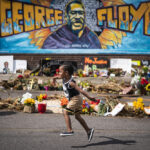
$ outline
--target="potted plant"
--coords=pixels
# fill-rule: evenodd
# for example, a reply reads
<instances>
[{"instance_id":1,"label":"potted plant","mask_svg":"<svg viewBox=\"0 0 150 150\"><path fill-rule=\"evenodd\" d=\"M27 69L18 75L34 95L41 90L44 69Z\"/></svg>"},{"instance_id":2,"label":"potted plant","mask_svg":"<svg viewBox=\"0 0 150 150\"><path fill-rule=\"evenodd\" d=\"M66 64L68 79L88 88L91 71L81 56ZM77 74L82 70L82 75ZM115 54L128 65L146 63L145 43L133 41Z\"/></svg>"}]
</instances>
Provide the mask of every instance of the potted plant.
<instances>
[{"instance_id":1,"label":"potted plant","mask_svg":"<svg viewBox=\"0 0 150 150\"><path fill-rule=\"evenodd\" d=\"M23 112L29 113L33 113L35 110L35 100L31 98L27 98L24 102L24 108Z\"/></svg>"}]
</instances>

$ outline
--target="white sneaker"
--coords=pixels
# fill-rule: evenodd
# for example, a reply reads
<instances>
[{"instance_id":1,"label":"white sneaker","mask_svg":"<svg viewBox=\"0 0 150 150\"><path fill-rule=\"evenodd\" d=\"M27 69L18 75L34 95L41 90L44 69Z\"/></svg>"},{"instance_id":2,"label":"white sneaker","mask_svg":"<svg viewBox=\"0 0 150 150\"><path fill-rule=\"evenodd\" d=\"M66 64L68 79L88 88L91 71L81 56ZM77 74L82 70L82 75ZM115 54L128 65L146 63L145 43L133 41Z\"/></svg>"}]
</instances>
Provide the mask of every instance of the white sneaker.
<instances>
[{"instance_id":1,"label":"white sneaker","mask_svg":"<svg viewBox=\"0 0 150 150\"><path fill-rule=\"evenodd\" d=\"M92 139L94 132L94 128L90 129L90 132L88 134L88 141L90 142Z\"/></svg>"},{"instance_id":2,"label":"white sneaker","mask_svg":"<svg viewBox=\"0 0 150 150\"><path fill-rule=\"evenodd\" d=\"M74 134L73 130L72 132L66 132L60 133L60 136L69 136L74 135Z\"/></svg>"}]
</instances>

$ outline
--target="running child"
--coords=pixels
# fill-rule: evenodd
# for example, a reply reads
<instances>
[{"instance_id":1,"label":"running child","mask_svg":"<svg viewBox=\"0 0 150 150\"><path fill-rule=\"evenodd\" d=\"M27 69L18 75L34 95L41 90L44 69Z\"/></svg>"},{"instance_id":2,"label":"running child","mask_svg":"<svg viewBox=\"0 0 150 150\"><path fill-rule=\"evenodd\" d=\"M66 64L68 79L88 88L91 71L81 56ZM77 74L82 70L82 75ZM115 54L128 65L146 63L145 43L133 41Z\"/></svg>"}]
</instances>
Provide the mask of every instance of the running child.
<instances>
[{"instance_id":1,"label":"running child","mask_svg":"<svg viewBox=\"0 0 150 150\"><path fill-rule=\"evenodd\" d=\"M53 79L53 83L55 86L56 80L56 79L60 79L59 78L63 80L63 88L65 96L69 101L69 102L66 107L63 111L64 116L67 128L67 132L61 133L60 136L66 136L73 135L74 133L72 129L71 121L68 112L71 112L75 114L75 117L79 122L85 130L87 134L88 138L89 143L90 142L93 136L94 130L94 128L89 128L87 124L81 116L80 113L82 110L82 99L80 95L80 93L87 97L88 99L92 101L96 101L96 99L89 96L87 92L83 91L82 89L78 87L76 83L72 77L72 75L74 71L72 66L66 65L61 65L59 69L59 76L54 77Z\"/></svg>"}]
</instances>

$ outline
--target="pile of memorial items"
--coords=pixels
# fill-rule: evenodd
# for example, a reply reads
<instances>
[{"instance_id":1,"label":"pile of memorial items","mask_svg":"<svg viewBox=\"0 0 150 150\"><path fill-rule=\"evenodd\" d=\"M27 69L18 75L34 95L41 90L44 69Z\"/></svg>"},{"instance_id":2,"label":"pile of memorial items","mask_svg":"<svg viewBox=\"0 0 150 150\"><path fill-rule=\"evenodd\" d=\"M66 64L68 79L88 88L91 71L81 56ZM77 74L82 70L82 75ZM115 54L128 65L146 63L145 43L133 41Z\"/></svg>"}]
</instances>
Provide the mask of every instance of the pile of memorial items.
<instances>
[{"instance_id":1,"label":"pile of memorial items","mask_svg":"<svg viewBox=\"0 0 150 150\"><path fill-rule=\"evenodd\" d=\"M150 95L150 68L146 67L148 66L144 66L140 68L134 68L134 70L132 72L132 77L133 77L131 81L131 85L135 92L135 94L148 95Z\"/></svg>"},{"instance_id":2,"label":"pile of memorial items","mask_svg":"<svg viewBox=\"0 0 150 150\"><path fill-rule=\"evenodd\" d=\"M89 81L87 80L83 80L85 81L78 81L78 86L82 89L88 91L93 91L94 89L94 85Z\"/></svg>"},{"instance_id":3,"label":"pile of memorial items","mask_svg":"<svg viewBox=\"0 0 150 150\"><path fill-rule=\"evenodd\" d=\"M100 84L95 87L95 89L97 93L118 93L118 94L122 92L123 88L120 84L112 82L105 82L107 83Z\"/></svg>"},{"instance_id":4,"label":"pile of memorial items","mask_svg":"<svg viewBox=\"0 0 150 150\"><path fill-rule=\"evenodd\" d=\"M24 109L24 105L20 103L20 99L18 98L15 99L9 98L6 99L2 100L4 99L0 99L0 109L4 109L18 111L22 111Z\"/></svg>"},{"instance_id":5,"label":"pile of memorial items","mask_svg":"<svg viewBox=\"0 0 150 150\"><path fill-rule=\"evenodd\" d=\"M114 74L114 76L120 76L125 75L126 72L119 68L109 68L108 71L108 76L112 74Z\"/></svg>"},{"instance_id":6,"label":"pile of memorial items","mask_svg":"<svg viewBox=\"0 0 150 150\"><path fill-rule=\"evenodd\" d=\"M79 86L85 90L97 93L104 93L121 94L125 94L144 95L150 95L150 68L143 66L144 67L137 68L133 68L132 73L132 77L131 82L127 83L123 83L113 80L113 76L105 78L104 82L100 82L98 81L102 78L93 79L97 80L97 84L91 82L87 79L83 81L83 78L78 84ZM57 83L55 87L51 82L51 78L45 80L41 77L32 76L28 76L27 74L22 75L18 75L15 79L11 78L8 80L2 80L0 84L0 86L4 88L5 90L9 89L14 90L40 90L53 91L53 90L57 91L61 91L62 89L62 83ZM97 77L103 73L104 77L106 74L110 75L114 73L116 77L124 73L121 69L108 69L108 72L106 73L104 70L100 72L100 70L95 70L93 71L89 69L87 74L85 70L80 69L76 72L79 77L77 77L79 81L80 80L79 76L80 77L88 76ZM57 68L56 72L58 75L59 70Z\"/></svg>"},{"instance_id":7,"label":"pile of memorial items","mask_svg":"<svg viewBox=\"0 0 150 150\"><path fill-rule=\"evenodd\" d=\"M83 103L83 108L82 112L86 114L95 114L97 116L116 116L133 117L145 117L149 115L150 115L150 106L146 107L145 105L144 107L143 99L140 97L138 97L136 101L131 102L130 104L123 102L122 102L115 97L111 96L106 96L108 97L103 98L103 100L99 100L96 102L92 102L88 100L84 100Z\"/></svg>"},{"instance_id":8,"label":"pile of memorial items","mask_svg":"<svg viewBox=\"0 0 150 150\"><path fill-rule=\"evenodd\" d=\"M0 85L5 88L4 89L8 90L6 89L17 90L46 90L46 91L50 90L54 90L58 91L62 90L62 85L58 83L54 87L50 80L43 81L42 79L39 79L35 77L31 77L31 78L24 76L20 74L20 75L17 76L17 78L8 80L3 80L0 84Z\"/></svg>"},{"instance_id":9,"label":"pile of memorial items","mask_svg":"<svg viewBox=\"0 0 150 150\"><path fill-rule=\"evenodd\" d=\"M105 77L113 75L111 76L120 76L125 75L125 71L121 70L123 69L117 68L113 68L103 69L97 68L93 69L90 67L86 68L86 66L84 70L82 69L78 69L77 71L77 75L80 77L101 77L105 76Z\"/></svg>"},{"instance_id":10,"label":"pile of memorial items","mask_svg":"<svg viewBox=\"0 0 150 150\"><path fill-rule=\"evenodd\" d=\"M111 80L106 80L105 82L93 84L90 81L86 80L82 81L78 81L78 86L84 90L93 92L94 93L100 94L103 93L109 93L118 94L122 94L123 91L126 85L124 84L126 83L121 82L123 83L119 83L115 80L109 79Z\"/></svg>"},{"instance_id":11,"label":"pile of memorial items","mask_svg":"<svg viewBox=\"0 0 150 150\"><path fill-rule=\"evenodd\" d=\"M139 97L134 101L129 103L130 102L121 102L117 97L113 96L107 96L100 99L99 99L95 102L89 100L85 98L83 100L82 109L82 113L85 114L100 116L116 116L135 117L142 117L149 116L150 114L150 106L145 106L143 102L143 98ZM9 98L5 100L0 100L0 109L4 109L18 111L22 111L26 113L40 112L41 113L39 109L39 106L45 106L45 108L44 112L58 113L62 113L62 109L65 108L68 103L68 100L61 95L56 94L48 96L47 94L42 94L38 95L34 98L33 99L32 94L28 93L25 93L21 98L11 99Z\"/></svg>"},{"instance_id":12,"label":"pile of memorial items","mask_svg":"<svg viewBox=\"0 0 150 150\"><path fill-rule=\"evenodd\" d=\"M55 91L62 91L62 83L60 82L56 82L58 83L54 86L52 83L51 79L47 79L47 80L40 78L33 77L29 78L27 78L21 75L17 75L19 76L15 79L13 79L6 81L8 80L3 80L0 84L5 90L29 90L38 90ZM90 81L86 80L81 80L83 81L78 80L78 86L84 90L86 90L95 93L109 93L120 94L123 90L125 86L121 83L119 83L115 80L112 80L111 78L109 79L108 79L104 82L99 82L99 81L95 84Z\"/></svg>"},{"instance_id":13,"label":"pile of memorial items","mask_svg":"<svg viewBox=\"0 0 150 150\"><path fill-rule=\"evenodd\" d=\"M28 93L23 94L22 97L14 98L0 99L0 109L10 110L15 111L22 111L26 113L29 113L38 112L38 105L41 104L46 104L47 106L47 112L56 113L62 113L61 100L64 97L60 94L53 94L49 96L48 95L44 93L45 94L40 94L34 97L33 96L32 94L27 92Z\"/></svg>"}]
</instances>

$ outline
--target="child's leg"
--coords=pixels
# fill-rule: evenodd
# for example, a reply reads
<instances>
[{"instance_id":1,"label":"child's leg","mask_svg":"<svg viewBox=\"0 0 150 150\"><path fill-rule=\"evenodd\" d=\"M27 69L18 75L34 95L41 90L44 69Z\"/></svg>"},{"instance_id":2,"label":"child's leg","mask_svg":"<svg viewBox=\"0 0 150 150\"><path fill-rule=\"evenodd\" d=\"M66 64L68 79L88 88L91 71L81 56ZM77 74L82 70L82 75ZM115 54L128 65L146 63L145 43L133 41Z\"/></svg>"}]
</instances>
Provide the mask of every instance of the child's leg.
<instances>
[{"instance_id":1,"label":"child's leg","mask_svg":"<svg viewBox=\"0 0 150 150\"><path fill-rule=\"evenodd\" d=\"M68 110L67 112L64 108L63 112L65 120L67 126L67 130L68 132L72 132L72 129L71 120L68 114Z\"/></svg>"},{"instance_id":2,"label":"child's leg","mask_svg":"<svg viewBox=\"0 0 150 150\"><path fill-rule=\"evenodd\" d=\"M76 112L75 117L83 127L87 133L88 134L90 130L90 129L85 121L78 112L77 114Z\"/></svg>"}]
</instances>

